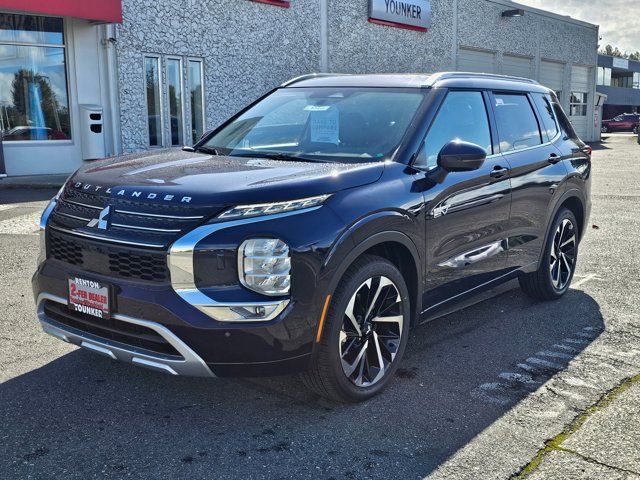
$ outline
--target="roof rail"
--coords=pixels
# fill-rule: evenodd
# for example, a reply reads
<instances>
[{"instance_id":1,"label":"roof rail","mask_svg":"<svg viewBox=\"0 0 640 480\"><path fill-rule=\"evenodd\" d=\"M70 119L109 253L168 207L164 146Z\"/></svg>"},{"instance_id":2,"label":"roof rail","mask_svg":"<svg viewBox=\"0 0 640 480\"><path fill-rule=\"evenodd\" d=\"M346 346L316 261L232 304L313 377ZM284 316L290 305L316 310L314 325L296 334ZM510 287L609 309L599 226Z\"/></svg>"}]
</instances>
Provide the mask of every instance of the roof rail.
<instances>
[{"instance_id":1,"label":"roof rail","mask_svg":"<svg viewBox=\"0 0 640 480\"><path fill-rule=\"evenodd\" d=\"M285 82L280 87L286 87L299 82L315 78L327 77L334 76L346 75L348 74L328 73L311 73L296 77Z\"/></svg>"},{"instance_id":2,"label":"roof rail","mask_svg":"<svg viewBox=\"0 0 640 480\"><path fill-rule=\"evenodd\" d=\"M516 81L531 84L540 85L538 81L522 77L503 75L485 73L463 72L445 72L436 74L429 78L429 86L433 85L436 82L441 80L457 78L471 78L488 79L501 80Z\"/></svg>"}]
</instances>

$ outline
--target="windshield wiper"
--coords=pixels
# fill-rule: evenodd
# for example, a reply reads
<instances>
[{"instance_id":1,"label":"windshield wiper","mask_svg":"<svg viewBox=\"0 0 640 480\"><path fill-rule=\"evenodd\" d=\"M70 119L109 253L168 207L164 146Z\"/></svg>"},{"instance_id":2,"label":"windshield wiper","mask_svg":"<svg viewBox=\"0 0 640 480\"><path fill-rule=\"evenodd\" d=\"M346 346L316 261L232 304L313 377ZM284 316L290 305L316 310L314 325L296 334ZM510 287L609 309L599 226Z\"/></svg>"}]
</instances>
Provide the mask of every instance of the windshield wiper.
<instances>
[{"instance_id":1,"label":"windshield wiper","mask_svg":"<svg viewBox=\"0 0 640 480\"><path fill-rule=\"evenodd\" d=\"M201 147L196 148L195 151L204 153L217 156L221 154L213 147L199 146Z\"/></svg>"},{"instance_id":2,"label":"windshield wiper","mask_svg":"<svg viewBox=\"0 0 640 480\"><path fill-rule=\"evenodd\" d=\"M233 154L229 154L229 156L241 157L254 158L265 158L273 160L288 161L302 161L318 163L326 163L326 161L318 159L314 159L293 154L289 154L278 152L265 152L258 151L254 152L242 152Z\"/></svg>"}]
</instances>

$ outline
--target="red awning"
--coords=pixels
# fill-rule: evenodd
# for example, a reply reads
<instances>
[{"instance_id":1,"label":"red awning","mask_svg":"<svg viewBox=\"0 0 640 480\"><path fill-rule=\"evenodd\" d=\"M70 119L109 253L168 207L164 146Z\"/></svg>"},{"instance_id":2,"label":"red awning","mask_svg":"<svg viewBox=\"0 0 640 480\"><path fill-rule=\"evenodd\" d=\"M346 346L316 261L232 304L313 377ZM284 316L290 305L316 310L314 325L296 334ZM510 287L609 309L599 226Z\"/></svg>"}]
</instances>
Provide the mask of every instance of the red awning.
<instances>
[{"instance_id":1,"label":"red awning","mask_svg":"<svg viewBox=\"0 0 640 480\"><path fill-rule=\"evenodd\" d=\"M79 18L108 23L122 23L122 9L121 0L0 0L0 10L14 10L22 12L59 16Z\"/></svg>"}]
</instances>

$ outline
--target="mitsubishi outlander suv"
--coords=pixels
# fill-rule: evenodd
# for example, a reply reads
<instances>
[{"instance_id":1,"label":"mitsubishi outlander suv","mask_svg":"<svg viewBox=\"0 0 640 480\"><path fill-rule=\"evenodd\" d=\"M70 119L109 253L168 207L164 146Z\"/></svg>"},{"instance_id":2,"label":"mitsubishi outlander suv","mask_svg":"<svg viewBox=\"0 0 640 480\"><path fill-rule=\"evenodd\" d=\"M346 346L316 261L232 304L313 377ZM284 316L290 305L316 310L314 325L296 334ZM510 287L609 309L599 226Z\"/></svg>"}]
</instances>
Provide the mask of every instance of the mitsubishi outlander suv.
<instances>
[{"instance_id":1,"label":"mitsubishi outlander suv","mask_svg":"<svg viewBox=\"0 0 640 480\"><path fill-rule=\"evenodd\" d=\"M300 374L307 386L326 397L341 401L362 401L376 394L388 384L401 361L411 329L466 297L517 277L524 292L537 299L552 300L562 297L570 287L590 210L591 149L576 136L553 91L527 79L464 73L443 73L434 75L310 75L294 79L262 97L201 139L193 148L156 150L89 163L73 174L45 210L41 223L41 256L32 284L39 318L45 333L105 356L174 375L213 377Z\"/></svg>"}]
</instances>

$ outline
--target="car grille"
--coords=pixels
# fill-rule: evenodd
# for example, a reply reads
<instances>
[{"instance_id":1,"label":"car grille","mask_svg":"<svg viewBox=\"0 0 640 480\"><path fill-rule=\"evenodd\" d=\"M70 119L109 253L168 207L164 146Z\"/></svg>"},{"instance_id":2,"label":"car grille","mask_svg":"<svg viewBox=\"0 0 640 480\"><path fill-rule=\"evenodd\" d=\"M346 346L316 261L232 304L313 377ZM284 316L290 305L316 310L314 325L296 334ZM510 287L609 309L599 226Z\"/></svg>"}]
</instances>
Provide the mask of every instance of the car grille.
<instances>
[{"instance_id":1,"label":"car grille","mask_svg":"<svg viewBox=\"0 0 640 480\"><path fill-rule=\"evenodd\" d=\"M153 330L146 327L115 319L100 319L68 309L67 306L47 300L44 305L44 312L46 316L61 324L98 337L155 353L183 358L180 354L166 339Z\"/></svg>"},{"instance_id":2,"label":"car grille","mask_svg":"<svg viewBox=\"0 0 640 480\"><path fill-rule=\"evenodd\" d=\"M85 240L51 229L47 237L48 257L77 267L87 271L112 277L162 283L170 280L165 253L103 244Z\"/></svg>"},{"instance_id":3,"label":"car grille","mask_svg":"<svg viewBox=\"0 0 640 480\"><path fill-rule=\"evenodd\" d=\"M124 245L154 249L166 249L174 240L218 213L224 208L220 206L203 205L172 204L128 199L92 194L73 188L66 188L58 202L49 220L49 225L52 229L96 240ZM110 206L109 227L105 230L88 226L90 221L98 218L102 210Z\"/></svg>"}]
</instances>

